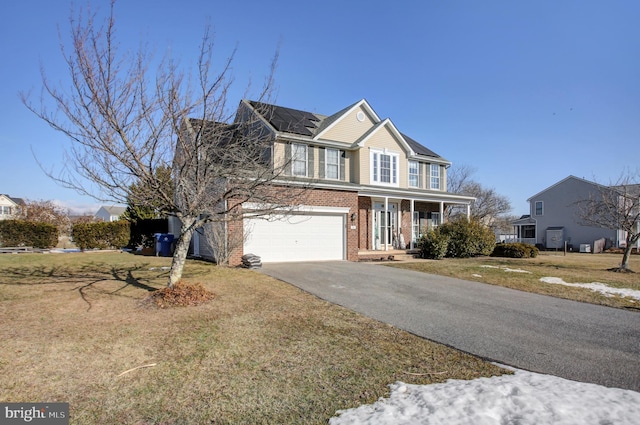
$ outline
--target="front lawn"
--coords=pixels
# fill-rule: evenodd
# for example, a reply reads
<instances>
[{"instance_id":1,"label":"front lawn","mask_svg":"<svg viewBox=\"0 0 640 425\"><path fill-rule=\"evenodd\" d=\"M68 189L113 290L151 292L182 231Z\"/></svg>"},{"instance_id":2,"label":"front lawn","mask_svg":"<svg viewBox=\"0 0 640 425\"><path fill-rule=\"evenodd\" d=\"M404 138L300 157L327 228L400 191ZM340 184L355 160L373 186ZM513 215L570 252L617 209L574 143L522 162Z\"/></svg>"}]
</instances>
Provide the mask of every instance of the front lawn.
<instances>
[{"instance_id":1,"label":"front lawn","mask_svg":"<svg viewBox=\"0 0 640 425\"><path fill-rule=\"evenodd\" d=\"M201 306L158 309L140 301L165 284L170 259L138 256L123 253L1 254L0 258L0 340L0 402L69 402L72 424L323 424L339 410L370 403L388 394L388 385L398 381L423 384L496 375L509 372L471 356L420 338L323 301L256 271L220 268L205 262L188 261L184 277L187 282L199 282L215 294L215 299Z\"/></svg>"},{"instance_id":2,"label":"front lawn","mask_svg":"<svg viewBox=\"0 0 640 425\"><path fill-rule=\"evenodd\" d=\"M389 263L389 265L423 272L498 285L524 291L614 307L640 310L640 300L614 295L608 296L590 289L543 282L541 278L558 278L568 283L602 283L613 288L627 288L640 292L640 273L617 273L606 270L618 265L621 259L621 254L589 254L579 253L541 252L537 258L517 259L490 257L482 257L463 259L424 260L413 262ZM630 262L630 269L640 272L640 256L632 255Z\"/></svg>"}]
</instances>

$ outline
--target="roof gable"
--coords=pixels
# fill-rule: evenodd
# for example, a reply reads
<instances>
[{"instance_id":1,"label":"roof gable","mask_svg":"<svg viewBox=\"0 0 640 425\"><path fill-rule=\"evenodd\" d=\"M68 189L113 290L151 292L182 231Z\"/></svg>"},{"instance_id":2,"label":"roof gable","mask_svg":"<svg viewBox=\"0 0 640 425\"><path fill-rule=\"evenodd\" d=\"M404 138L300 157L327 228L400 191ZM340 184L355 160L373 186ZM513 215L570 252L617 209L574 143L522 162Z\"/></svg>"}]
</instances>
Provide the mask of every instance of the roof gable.
<instances>
[{"instance_id":1,"label":"roof gable","mask_svg":"<svg viewBox=\"0 0 640 425\"><path fill-rule=\"evenodd\" d=\"M107 213L112 216L115 215L121 215L126 211L126 207L120 206L101 206L101 207L96 214L96 215L103 211Z\"/></svg>"},{"instance_id":2,"label":"roof gable","mask_svg":"<svg viewBox=\"0 0 640 425\"><path fill-rule=\"evenodd\" d=\"M543 194L554 189L559 186L564 184L571 180L573 180L584 184L591 185L595 187L599 187L603 188L605 187L597 183L593 182L571 175L554 184L539 192L532 196L527 199L527 203L536 198L540 197Z\"/></svg>"},{"instance_id":3,"label":"roof gable","mask_svg":"<svg viewBox=\"0 0 640 425\"><path fill-rule=\"evenodd\" d=\"M13 198L6 194L0 194L0 199L4 199L3 198L12 203L16 206L22 206L26 205L25 201L21 198Z\"/></svg>"},{"instance_id":4,"label":"roof gable","mask_svg":"<svg viewBox=\"0 0 640 425\"><path fill-rule=\"evenodd\" d=\"M387 118L373 127L359 140L356 143L358 146L363 147L372 139L377 135L386 130L388 133L408 155L415 155L415 153L408 143L406 141L402 135L396 128L393 124L390 119Z\"/></svg>"},{"instance_id":5,"label":"roof gable","mask_svg":"<svg viewBox=\"0 0 640 425\"><path fill-rule=\"evenodd\" d=\"M347 143L355 147L361 147L382 129L387 129L399 145L410 156L424 156L437 159L446 162L442 157L413 139L400 132L389 118L382 120L365 99L363 99L329 116L255 101L242 101L252 108L254 112L276 132L311 138L316 141L325 140Z\"/></svg>"},{"instance_id":6,"label":"roof gable","mask_svg":"<svg viewBox=\"0 0 640 425\"><path fill-rule=\"evenodd\" d=\"M367 124L372 125L380 122L381 120L365 99L359 101L330 116L323 124L314 139L320 139L341 125L353 115L355 115L357 121Z\"/></svg>"}]
</instances>

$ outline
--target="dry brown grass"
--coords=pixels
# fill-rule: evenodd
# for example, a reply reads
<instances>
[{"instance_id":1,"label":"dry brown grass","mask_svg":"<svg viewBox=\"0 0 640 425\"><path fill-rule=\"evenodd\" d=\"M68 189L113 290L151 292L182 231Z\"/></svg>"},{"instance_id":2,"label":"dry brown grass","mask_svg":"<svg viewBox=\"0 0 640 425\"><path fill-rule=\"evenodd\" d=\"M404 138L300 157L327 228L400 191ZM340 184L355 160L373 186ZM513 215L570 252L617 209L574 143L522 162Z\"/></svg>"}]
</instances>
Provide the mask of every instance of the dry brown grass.
<instances>
[{"instance_id":1,"label":"dry brown grass","mask_svg":"<svg viewBox=\"0 0 640 425\"><path fill-rule=\"evenodd\" d=\"M585 288L579 288L541 282L542 277L558 277L569 283L604 283L613 287L640 290L640 273L617 273L607 270L618 265L621 259L621 254L593 254L542 252L537 258L517 259L486 257L463 259L423 260L412 262L389 264L392 266L405 268L435 274L482 282L526 291L584 302L634 310L640 310L640 302L627 297L607 296ZM640 271L640 256L633 255L630 262L630 269ZM526 271L530 273L507 272L505 268ZM499 268L491 268L482 266L495 266Z\"/></svg>"},{"instance_id":2,"label":"dry brown grass","mask_svg":"<svg viewBox=\"0 0 640 425\"><path fill-rule=\"evenodd\" d=\"M34 254L0 256L0 339L4 342L0 351L0 401L69 401L72 424L303 424L324 423L338 410L372 402L388 393L388 385L399 380L423 385L453 378L466 379L505 373L502 369L471 356L425 340L318 299L291 286L254 271L218 268L207 263L189 262L185 270L185 282L201 282L216 298L198 307L147 308L139 302L165 283L169 259L113 253L48 255Z\"/></svg>"}]
</instances>

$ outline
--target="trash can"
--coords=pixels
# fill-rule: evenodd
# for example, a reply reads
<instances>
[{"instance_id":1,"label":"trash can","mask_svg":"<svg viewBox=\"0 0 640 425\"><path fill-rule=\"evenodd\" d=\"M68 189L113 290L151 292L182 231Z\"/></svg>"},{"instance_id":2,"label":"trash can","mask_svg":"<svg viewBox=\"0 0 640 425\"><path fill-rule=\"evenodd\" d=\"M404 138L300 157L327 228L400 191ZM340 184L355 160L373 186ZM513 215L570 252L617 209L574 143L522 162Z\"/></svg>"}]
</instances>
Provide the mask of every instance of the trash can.
<instances>
[{"instance_id":1,"label":"trash can","mask_svg":"<svg viewBox=\"0 0 640 425\"><path fill-rule=\"evenodd\" d=\"M170 234L162 233L158 233L156 236L157 243L156 246L156 255L160 256L167 257L171 256L171 249L174 238L174 235Z\"/></svg>"}]
</instances>

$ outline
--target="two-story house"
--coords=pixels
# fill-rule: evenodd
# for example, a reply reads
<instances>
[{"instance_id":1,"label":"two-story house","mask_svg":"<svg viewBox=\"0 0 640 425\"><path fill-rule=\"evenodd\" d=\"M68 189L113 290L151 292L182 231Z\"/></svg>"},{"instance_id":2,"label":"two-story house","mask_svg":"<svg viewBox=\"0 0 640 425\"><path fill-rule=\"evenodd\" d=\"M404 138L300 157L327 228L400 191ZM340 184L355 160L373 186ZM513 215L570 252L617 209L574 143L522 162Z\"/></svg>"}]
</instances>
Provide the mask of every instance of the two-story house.
<instances>
[{"instance_id":1,"label":"two-story house","mask_svg":"<svg viewBox=\"0 0 640 425\"><path fill-rule=\"evenodd\" d=\"M4 194L0 194L0 220L15 219L19 217L22 211L22 208L26 205L23 199L19 198L13 198L8 195Z\"/></svg>"},{"instance_id":2,"label":"two-story house","mask_svg":"<svg viewBox=\"0 0 640 425\"><path fill-rule=\"evenodd\" d=\"M585 225L581 217L580 202L592 198L598 197L606 187L590 181L573 176L568 177L554 184L529 198L530 214L524 216L512 223L520 241L537 245L545 249L564 249L565 243L569 249L592 252L595 241L605 239L605 247L624 245L626 233L621 230L609 229Z\"/></svg>"},{"instance_id":3,"label":"two-story house","mask_svg":"<svg viewBox=\"0 0 640 425\"><path fill-rule=\"evenodd\" d=\"M306 205L298 205L293 213L269 219L251 217L249 204L243 225L233 227L243 232L243 247L231 257L231 264L239 264L242 255L247 252L260 256L263 262L329 260L357 261L363 252L413 248L422 231L441 222L447 205L462 205L468 209L474 198L447 193L446 175L450 162L398 130L391 120L380 118L366 100L359 101L331 115L324 115L273 105L267 105L244 100L240 103L236 120L251 117L269 134L272 141L270 156L274 164L287 164L285 174L298 179L308 179L312 188L305 198ZM192 253L207 252L200 235L196 234L192 243Z\"/></svg>"}]
</instances>

